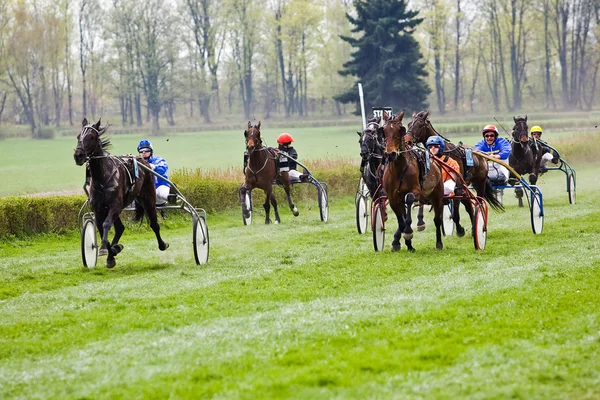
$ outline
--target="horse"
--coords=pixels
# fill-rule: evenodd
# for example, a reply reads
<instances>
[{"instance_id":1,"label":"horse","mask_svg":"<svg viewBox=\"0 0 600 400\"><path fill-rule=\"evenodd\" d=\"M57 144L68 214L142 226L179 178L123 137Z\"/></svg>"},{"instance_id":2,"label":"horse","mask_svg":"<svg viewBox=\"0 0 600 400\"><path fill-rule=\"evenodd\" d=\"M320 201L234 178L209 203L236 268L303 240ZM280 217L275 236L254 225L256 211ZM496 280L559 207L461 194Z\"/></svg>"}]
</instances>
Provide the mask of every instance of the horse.
<instances>
[{"instance_id":1,"label":"horse","mask_svg":"<svg viewBox=\"0 0 600 400\"><path fill-rule=\"evenodd\" d=\"M472 185L478 196L483 197L494 210L499 211L505 210L496 196L496 191L488 178L488 167L486 159L474 153L472 155L473 166L467 166L466 153L466 149L461 145L458 147L442 136L446 143L444 154L445 154L457 161L462 175L467 184ZM411 121L408 126L408 134L412 135L415 142L425 144L428 138L435 135L441 136L434 128L428 118L430 112L426 111L414 112ZM462 201L454 200L453 215L453 222L455 223L457 235L461 237L465 235L465 230L460 223L459 205L462 203L470 216L472 227L473 225L473 210L471 202L467 199L463 199Z\"/></svg>"},{"instance_id":2,"label":"horse","mask_svg":"<svg viewBox=\"0 0 600 400\"><path fill-rule=\"evenodd\" d=\"M511 150L509 157L509 164L518 174L529 174L529 181L531 185L535 185L538 179L541 154L536 145L534 139L530 139L528 134L527 115L523 116L520 115L513 118L515 124L512 131ZM515 190L515 194L518 199L519 207L523 207L523 189L518 186Z\"/></svg>"},{"instance_id":3,"label":"horse","mask_svg":"<svg viewBox=\"0 0 600 400\"><path fill-rule=\"evenodd\" d=\"M270 147L264 147L260 130L261 122L259 121L257 125L253 125L249 120L247 129L244 133L248 155L248 163L245 172L245 180L240 189L240 199L242 206L242 213L244 218L248 218L250 214L245 201L247 192L252 190L257 187L263 190L266 196L263 206L266 214L265 219L265 224L269 224L272 222L270 218L270 203L273 207L276 221L277 224L281 222L277 206L277 202L273 192L273 184L276 179L281 183L285 191L290 209L294 216L298 216L299 212L294 203L291 197L291 182L288 172L283 171L278 174L277 167L277 154L276 150Z\"/></svg>"},{"instance_id":4,"label":"horse","mask_svg":"<svg viewBox=\"0 0 600 400\"><path fill-rule=\"evenodd\" d=\"M388 196L389 204L398 219L398 228L395 233L391 251L400 251L400 235L403 237L408 251L412 252L416 251L412 245L413 232L412 227L412 206L415 201L423 203L430 202L434 210L434 222L436 229L436 249L443 249L441 226L443 209L444 191L441 169L437 163L431 163L429 171L425 176L421 177L419 163L414 152L406 148L403 136L406 134L406 128L401 124L404 116L404 110L399 115L390 117L384 111L383 116L384 123L382 129L385 140L383 187Z\"/></svg>"},{"instance_id":5,"label":"horse","mask_svg":"<svg viewBox=\"0 0 600 400\"><path fill-rule=\"evenodd\" d=\"M149 219L150 226L155 233L159 248L162 252L169 247L168 243L164 242L160 235L160 228L157 220L156 199L156 193L153 175L135 164L138 163L150 168L149 164L140 157L117 157L110 155L107 151L111 144L109 139L103 137L108 127L102 127L100 121L90 125L85 117L82 122L82 129L77 136L77 146L74 152L75 163L79 166L87 163L91 177L89 196L91 206L94 212L96 226L102 238L101 246L98 252L98 256L107 256L107 268L113 268L116 264L115 256L123 250L123 245L118 243L125 229L120 217L121 211L135 200L136 218L141 219L145 211ZM113 239L109 245L108 236L109 230L114 225L115 231Z\"/></svg>"},{"instance_id":6,"label":"horse","mask_svg":"<svg viewBox=\"0 0 600 400\"><path fill-rule=\"evenodd\" d=\"M361 175L370 192L371 198L374 196L379 184L379 178L377 172L382 160L385 147L384 140L382 133L379 129L379 118L371 118L368 123L366 129L361 132L356 132L359 136L361 163Z\"/></svg>"}]
</instances>

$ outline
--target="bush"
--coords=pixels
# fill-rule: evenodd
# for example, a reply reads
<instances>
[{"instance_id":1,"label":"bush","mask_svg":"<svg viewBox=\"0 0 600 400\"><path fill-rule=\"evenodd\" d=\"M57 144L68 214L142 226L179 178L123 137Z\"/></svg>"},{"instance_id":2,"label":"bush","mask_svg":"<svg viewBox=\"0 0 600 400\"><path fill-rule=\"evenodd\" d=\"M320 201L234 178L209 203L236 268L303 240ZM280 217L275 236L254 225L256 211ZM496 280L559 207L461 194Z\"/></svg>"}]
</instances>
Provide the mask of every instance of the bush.
<instances>
[{"instance_id":1,"label":"bush","mask_svg":"<svg viewBox=\"0 0 600 400\"><path fill-rule=\"evenodd\" d=\"M78 195L76 196L36 197L13 196L0 199L0 237L17 236L50 232L55 233L61 233L76 228L78 224L77 218L78 212L85 200L84 196Z\"/></svg>"},{"instance_id":2,"label":"bush","mask_svg":"<svg viewBox=\"0 0 600 400\"><path fill-rule=\"evenodd\" d=\"M43 127L38 130L37 139L53 139L55 136L55 131L53 128L49 127Z\"/></svg>"},{"instance_id":3,"label":"bush","mask_svg":"<svg viewBox=\"0 0 600 400\"><path fill-rule=\"evenodd\" d=\"M0 198L0 238L25 236L42 233L61 233L78 228L79 221L77 219L79 211L86 199L82 194L71 196L36 197L16 196ZM239 199L239 189L243 180L241 174L236 170L207 172L199 169L175 171L172 176L173 181L191 205L205 209L208 213L212 213L241 207ZM311 171L316 179L326 182L328 186L329 196L350 195L355 193L359 177L359 171L356 165L348 161L336 161L336 168L330 168L333 164L314 162L315 169ZM308 184L293 185L292 194L294 200L317 200L315 186ZM280 204L287 204L283 190L275 188L274 192ZM255 204L263 204L264 198L262 190L255 190Z\"/></svg>"}]
</instances>

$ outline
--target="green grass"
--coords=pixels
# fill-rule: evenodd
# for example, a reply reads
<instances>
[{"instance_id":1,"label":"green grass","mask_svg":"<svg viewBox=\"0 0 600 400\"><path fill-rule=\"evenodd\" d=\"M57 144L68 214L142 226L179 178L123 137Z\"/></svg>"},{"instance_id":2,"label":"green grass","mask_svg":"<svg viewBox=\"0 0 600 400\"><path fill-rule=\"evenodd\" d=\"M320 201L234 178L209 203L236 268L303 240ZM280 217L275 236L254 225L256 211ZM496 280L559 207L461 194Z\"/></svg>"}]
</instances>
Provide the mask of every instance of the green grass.
<instances>
[{"instance_id":1,"label":"green grass","mask_svg":"<svg viewBox=\"0 0 600 400\"><path fill-rule=\"evenodd\" d=\"M600 391L600 295L600 214L597 210L600 190L594 180L595 168L578 169L578 204L568 205L563 175L555 172L541 177L546 215L543 235L532 235L527 209L519 209L510 193L505 193L506 214L490 213L487 248L481 252L474 251L471 236L444 238L444 251L436 251L433 226L429 215L427 231L415 233L416 254L388 251L395 218L389 218L385 252L374 253L370 236L356 234L353 197L331 198L329 223L320 223L316 201L301 204L298 219L282 208L282 225L264 226L257 210L252 227L242 226L240 210L208 216L211 245L209 265L199 267L192 260L190 220L172 217L162 224L163 235L172 247L161 253L147 227L129 226L122 240L125 247L114 270L81 268L78 233L0 243L0 398L8 398L398 398L522 398L526 399L595 398Z\"/></svg>"}]
</instances>

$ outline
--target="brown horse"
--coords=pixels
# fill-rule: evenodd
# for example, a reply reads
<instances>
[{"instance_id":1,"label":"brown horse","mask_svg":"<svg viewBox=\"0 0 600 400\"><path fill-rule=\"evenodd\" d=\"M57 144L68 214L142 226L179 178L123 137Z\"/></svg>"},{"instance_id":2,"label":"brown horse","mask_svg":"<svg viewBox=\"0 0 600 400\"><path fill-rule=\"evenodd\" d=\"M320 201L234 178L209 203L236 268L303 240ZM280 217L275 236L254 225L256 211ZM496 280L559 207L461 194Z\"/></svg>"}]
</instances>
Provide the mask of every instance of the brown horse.
<instances>
[{"instance_id":1,"label":"brown horse","mask_svg":"<svg viewBox=\"0 0 600 400\"><path fill-rule=\"evenodd\" d=\"M467 184L471 184L475 190L478 196L483 197L496 211L504 211L503 207L496 197L496 192L488 178L488 168L487 161L482 157L476 154L472 154L473 166L467 166L466 154L465 149L462 145L456 146L445 138L443 138L446 143L444 153L457 161L462 175ZM408 126L408 134L412 135L415 142L425 144L427 140L430 136L439 135L432 125L428 118L429 112L421 111L412 115L412 119ZM464 236L465 230L460 224L459 204L462 202L470 217L472 227L473 225L473 211L471 202L467 199L463 199L462 201L454 200L453 215L453 220L456 225L457 236Z\"/></svg>"},{"instance_id":2,"label":"brown horse","mask_svg":"<svg viewBox=\"0 0 600 400\"><path fill-rule=\"evenodd\" d=\"M391 251L396 251L400 250L400 234L404 238L408 251L414 252L415 250L412 245L412 206L415 201L430 202L434 210L434 221L436 229L436 249L443 249L441 230L444 194L443 182L441 170L437 163L431 163L429 172L422 178L420 168L414 152L406 149L403 136L407 133L401 122L404 116L404 110L398 115L390 118L385 111L383 115L384 123L382 128L386 144L384 156L385 167L383 177L383 187L388 196L389 204L398 219L398 228L394 235Z\"/></svg>"},{"instance_id":3,"label":"brown horse","mask_svg":"<svg viewBox=\"0 0 600 400\"><path fill-rule=\"evenodd\" d=\"M87 162L91 176L91 181L89 193L90 203L94 213L96 226L102 238L102 243L97 256L107 256L107 267L112 269L116 264L115 256L120 253L123 248L118 242L125 229L120 217L121 211L135 200L137 217L142 218L144 211L148 216L151 227L156 235L159 249L164 252L169 246L160 236L160 228L157 221L156 194L153 175L140 167L136 163L142 164L149 168L149 164L140 157L114 157L105 150L110 147L110 140L102 138L108 127L100 127L100 120L95 124L89 124L86 118L82 123L82 129L77 138L77 146L74 153L75 163L80 166ZM109 245L108 233L114 223L115 235Z\"/></svg>"},{"instance_id":4,"label":"brown horse","mask_svg":"<svg viewBox=\"0 0 600 400\"><path fill-rule=\"evenodd\" d=\"M242 206L242 213L244 218L248 218L250 214L245 201L247 192L252 190L257 187L264 190L266 197L263 205L266 214L265 219L265 224L271 223L270 216L270 205L272 203L275 215L276 223L281 223L278 211L276 198L273 193L273 184L276 179L281 182L286 194L289 206L294 216L298 216L299 212L293 202L291 195L291 184L288 172L280 172L278 175L277 166L277 154L275 149L268 147L263 147L263 142L260 131L261 122L253 126L249 120L247 130L244 131L248 156L248 162L245 172L245 181L240 190L240 199Z\"/></svg>"}]
</instances>

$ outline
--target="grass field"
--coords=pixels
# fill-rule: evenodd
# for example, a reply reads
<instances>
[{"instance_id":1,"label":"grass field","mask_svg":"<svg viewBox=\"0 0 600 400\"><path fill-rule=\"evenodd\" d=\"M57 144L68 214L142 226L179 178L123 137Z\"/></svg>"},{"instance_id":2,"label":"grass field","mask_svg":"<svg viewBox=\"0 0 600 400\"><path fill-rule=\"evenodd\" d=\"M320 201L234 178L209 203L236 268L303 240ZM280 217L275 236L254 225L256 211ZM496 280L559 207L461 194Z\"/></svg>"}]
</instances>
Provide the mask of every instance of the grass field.
<instances>
[{"instance_id":1,"label":"grass field","mask_svg":"<svg viewBox=\"0 0 600 400\"><path fill-rule=\"evenodd\" d=\"M543 235L532 235L527 209L519 209L510 193L505 194L506 214L490 213L487 249L476 253L470 236L444 238L444 251L436 251L433 226L429 216L427 230L415 234L416 253L373 252L371 236L356 234L353 197L331 199L329 223L320 223L316 201L299 205L301 215L294 219L288 209L282 210L282 224L242 226L240 210L208 216L211 244L209 264L200 268L193 263L190 222L183 218L171 218L163 223L163 234L172 246L164 253L159 252L149 229L129 226L123 238L124 248L115 270L81 268L79 237L77 233L0 243L0 399L59 398L63 399L130 398L449 398L596 399L600 390L600 285L600 188L596 182L597 167L578 168L578 204L568 205L563 174L555 172L541 178L546 216ZM385 245L389 248L394 220L391 216Z\"/></svg>"},{"instance_id":2,"label":"grass field","mask_svg":"<svg viewBox=\"0 0 600 400\"><path fill-rule=\"evenodd\" d=\"M74 131L72 137L58 137L52 140L8 139L0 141L0 174L1 178L0 197L14 195L49 192L82 192L81 188L84 180L84 168L76 166L73 160L73 152L76 145L75 137L78 132ZM186 168L219 169L234 167L241 169L245 144L243 136L244 127L240 126L240 130L172 134L151 139L157 154L167 159L171 171ZM358 136L356 132L360 127L360 123L357 119L357 126L346 126L315 128L296 128L286 129L296 140L295 146L299 153L301 161L310 166L310 160L339 159L359 160ZM113 148L110 153L117 155L135 153L137 145L143 137L138 134L112 136ZM276 139L282 129L270 129L267 123L263 123L262 134L268 146L277 146ZM461 140L466 144L473 144L482 137L478 135L460 135L451 136L453 143ZM551 139L555 140L575 134L574 132L553 133Z\"/></svg>"}]
</instances>

